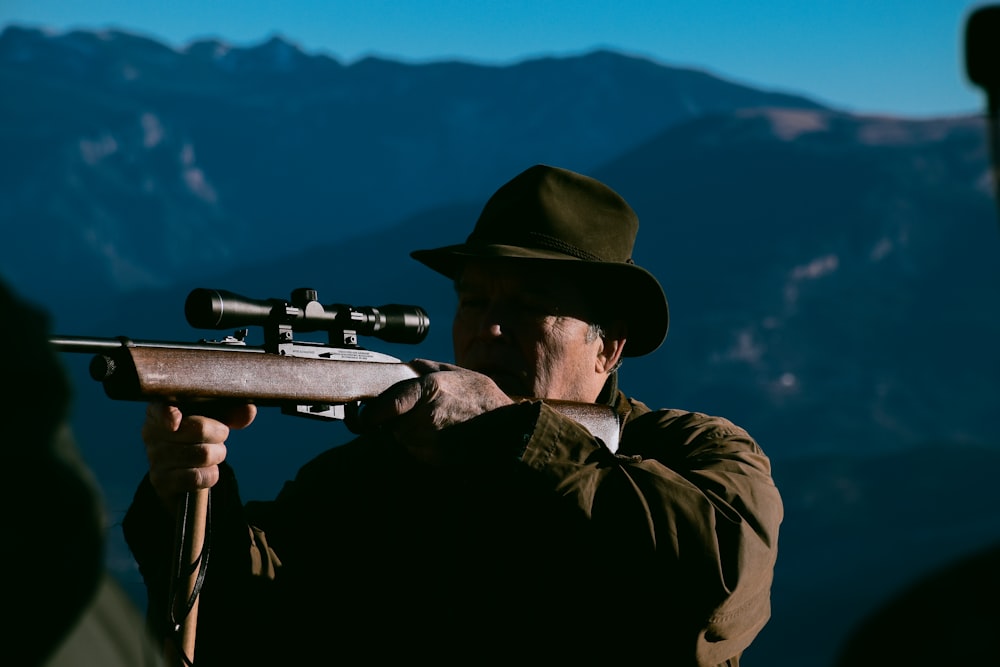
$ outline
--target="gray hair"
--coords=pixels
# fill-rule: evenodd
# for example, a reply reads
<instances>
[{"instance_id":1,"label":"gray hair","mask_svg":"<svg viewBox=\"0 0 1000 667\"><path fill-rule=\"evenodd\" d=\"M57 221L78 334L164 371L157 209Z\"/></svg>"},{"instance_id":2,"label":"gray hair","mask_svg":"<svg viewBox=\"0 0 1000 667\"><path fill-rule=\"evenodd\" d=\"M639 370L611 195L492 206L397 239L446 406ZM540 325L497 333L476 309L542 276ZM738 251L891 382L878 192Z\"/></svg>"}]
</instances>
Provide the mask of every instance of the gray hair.
<instances>
[{"instance_id":1,"label":"gray hair","mask_svg":"<svg viewBox=\"0 0 1000 667\"><path fill-rule=\"evenodd\" d=\"M600 338L605 338L606 333L601 325L595 322L590 322L585 337L586 342L590 343ZM608 373L614 373L621 367L623 359L620 357L616 364Z\"/></svg>"}]
</instances>

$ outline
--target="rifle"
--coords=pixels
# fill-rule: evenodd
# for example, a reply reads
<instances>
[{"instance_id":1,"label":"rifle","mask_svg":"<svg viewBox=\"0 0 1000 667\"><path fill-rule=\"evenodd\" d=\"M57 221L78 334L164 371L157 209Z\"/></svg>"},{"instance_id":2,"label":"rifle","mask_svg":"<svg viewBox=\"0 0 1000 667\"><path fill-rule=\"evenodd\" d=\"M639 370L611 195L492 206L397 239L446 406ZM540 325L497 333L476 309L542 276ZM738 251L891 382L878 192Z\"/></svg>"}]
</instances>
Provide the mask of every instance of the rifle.
<instances>
[{"instance_id":1,"label":"rifle","mask_svg":"<svg viewBox=\"0 0 1000 667\"><path fill-rule=\"evenodd\" d=\"M193 343L54 335L49 341L59 351L94 354L89 369L92 379L101 382L109 399L133 401L165 401L183 405L195 412L214 401L238 401L279 408L285 414L316 419L343 421L354 432L360 404L400 381L417 377L417 371L397 358L358 346L359 336L369 335L391 343L416 344L426 339L431 321L424 310L416 306L391 304L375 307L356 307L344 304L322 305L314 288L293 289L290 301L279 299L254 300L225 290L198 288L189 293L184 308L187 321L193 328L235 331L221 340L203 340ZM172 586L169 611L171 622L164 648L170 664L193 665L199 594L208 559L209 490L186 493L177 516ZM613 451L617 449L619 426L617 416L608 406L547 400L548 404L589 429ZM247 345L250 326L263 327L264 345ZM326 332L325 342L296 339L297 333Z\"/></svg>"}]
</instances>

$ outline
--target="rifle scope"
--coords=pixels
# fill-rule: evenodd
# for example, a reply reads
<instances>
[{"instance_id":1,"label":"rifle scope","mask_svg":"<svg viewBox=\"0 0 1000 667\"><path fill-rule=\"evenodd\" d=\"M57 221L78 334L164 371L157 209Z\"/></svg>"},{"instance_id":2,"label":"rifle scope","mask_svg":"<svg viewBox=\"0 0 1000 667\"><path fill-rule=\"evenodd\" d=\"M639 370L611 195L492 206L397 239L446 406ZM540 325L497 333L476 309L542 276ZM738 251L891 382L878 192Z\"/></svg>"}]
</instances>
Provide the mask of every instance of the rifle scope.
<instances>
[{"instance_id":1,"label":"rifle scope","mask_svg":"<svg viewBox=\"0 0 1000 667\"><path fill-rule=\"evenodd\" d=\"M316 290L309 288L298 288L291 293L291 301L276 299L256 300L223 290L197 288L188 295L185 305L185 313L188 323L194 328L219 330L255 326L289 326L293 331L306 332L319 331L336 332L349 330L393 343L420 343L429 332L429 317L421 307L395 304L356 307L344 304L319 304Z\"/></svg>"}]
</instances>

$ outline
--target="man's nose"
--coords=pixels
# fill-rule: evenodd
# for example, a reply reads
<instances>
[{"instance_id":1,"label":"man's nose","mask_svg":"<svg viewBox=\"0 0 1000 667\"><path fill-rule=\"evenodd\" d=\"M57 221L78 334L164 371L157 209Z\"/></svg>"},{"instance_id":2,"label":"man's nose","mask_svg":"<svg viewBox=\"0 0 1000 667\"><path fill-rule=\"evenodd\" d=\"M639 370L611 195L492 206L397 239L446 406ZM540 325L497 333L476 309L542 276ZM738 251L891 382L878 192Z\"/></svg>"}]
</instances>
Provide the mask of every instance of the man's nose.
<instances>
[{"instance_id":1,"label":"man's nose","mask_svg":"<svg viewBox=\"0 0 1000 667\"><path fill-rule=\"evenodd\" d=\"M479 327L480 334L489 338L500 338L506 335L511 327L512 319L512 314L510 305L502 302L493 301L484 309Z\"/></svg>"}]
</instances>

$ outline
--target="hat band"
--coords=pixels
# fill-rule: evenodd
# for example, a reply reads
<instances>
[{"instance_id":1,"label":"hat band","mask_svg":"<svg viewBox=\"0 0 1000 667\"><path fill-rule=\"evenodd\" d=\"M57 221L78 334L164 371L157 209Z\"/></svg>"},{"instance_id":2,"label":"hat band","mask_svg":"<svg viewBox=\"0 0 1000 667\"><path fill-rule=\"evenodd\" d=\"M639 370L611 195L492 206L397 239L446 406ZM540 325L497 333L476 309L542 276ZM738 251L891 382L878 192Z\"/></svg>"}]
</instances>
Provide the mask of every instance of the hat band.
<instances>
[{"instance_id":1,"label":"hat band","mask_svg":"<svg viewBox=\"0 0 1000 667\"><path fill-rule=\"evenodd\" d=\"M551 250L583 260L599 262L608 262L603 257L588 252L554 237L536 232L527 232L518 238L499 240L491 240L479 238L474 234L467 239L466 245L470 246L479 245L491 245L495 244L517 246L547 250Z\"/></svg>"}]
</instances>

